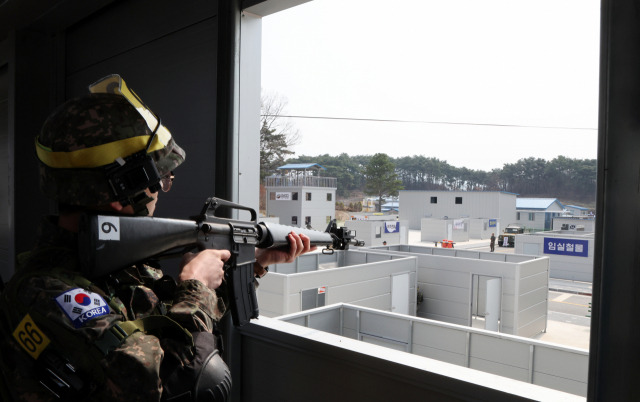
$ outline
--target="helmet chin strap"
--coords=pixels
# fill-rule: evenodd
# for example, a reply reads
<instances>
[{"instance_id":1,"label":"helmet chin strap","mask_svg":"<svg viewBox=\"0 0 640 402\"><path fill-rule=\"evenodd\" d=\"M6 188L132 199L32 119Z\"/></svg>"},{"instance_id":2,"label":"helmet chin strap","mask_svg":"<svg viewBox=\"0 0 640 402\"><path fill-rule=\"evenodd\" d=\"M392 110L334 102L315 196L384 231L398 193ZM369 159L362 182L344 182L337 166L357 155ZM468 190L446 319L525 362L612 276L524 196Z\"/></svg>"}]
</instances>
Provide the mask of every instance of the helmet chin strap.
<instances>
[{"instance_id":1,"label":"helmet chin strap","mask_svg":"<svg viewBox=\"0 0 640 402\"><path fill-rule=\"evenodd\" d=\"M147 207L148 203L154 200L153 198L148 195L145 191L139 193L127 198L125 202L133 207L133 216L149 216L149 211Z\"/></svg>"}]
</instances>

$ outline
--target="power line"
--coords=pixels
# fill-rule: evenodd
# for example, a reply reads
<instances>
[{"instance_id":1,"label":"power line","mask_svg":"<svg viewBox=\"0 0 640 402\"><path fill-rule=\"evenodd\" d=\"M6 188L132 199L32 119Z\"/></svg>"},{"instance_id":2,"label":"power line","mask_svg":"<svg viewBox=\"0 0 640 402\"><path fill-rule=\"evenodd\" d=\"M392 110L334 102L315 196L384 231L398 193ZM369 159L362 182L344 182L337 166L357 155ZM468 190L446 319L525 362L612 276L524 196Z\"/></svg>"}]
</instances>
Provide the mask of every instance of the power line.
<instances>
[{"instance_id":1,"label":"power line","mask_svg":"<svg viewBox=\"0 0 640 402\"><path fill-rule=\"evenodd\" d=\"M451 122L443 121L433 121L411 120L387 119L357 118L349 117L308 116L292 115L281 115L265 114L261 117L279 117L305 119L334 120L359 121L376 122L405 123L430 124L456 125L479 126L501 127L524 128L556 129L571 130L589 130L596 131L596 128L584 127L573 127L551 126L526 125L508 124L484 123Z\"/></svg>"}]
</instances>

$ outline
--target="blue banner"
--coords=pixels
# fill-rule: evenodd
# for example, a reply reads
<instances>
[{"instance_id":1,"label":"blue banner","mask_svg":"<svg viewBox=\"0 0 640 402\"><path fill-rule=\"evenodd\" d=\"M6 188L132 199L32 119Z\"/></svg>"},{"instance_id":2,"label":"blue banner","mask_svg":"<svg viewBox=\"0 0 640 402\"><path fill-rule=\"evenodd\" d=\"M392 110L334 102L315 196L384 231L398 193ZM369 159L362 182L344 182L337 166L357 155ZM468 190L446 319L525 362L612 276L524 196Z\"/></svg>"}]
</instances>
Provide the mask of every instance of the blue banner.
<instances>
[{"instance_id":1,"label":"blue banner","mask_svg":"<svg viewBox=\"0 0 640 402\"><path fill-rule=\"evenodd\" d=\"M588 257L588 240L553 238L544 237L544 254L552 254L582 257Z\"/></svg>"},{"instance_id":2,"label":"blue banner","mask_svg":"<svg viewBox=\"0 0 640 402\"><path fill-rule=\"evenodd\" d=\"M385 233L398 233L400 228L399 223L399 222L395 221L397 222L385 222Z\"/></svg>"},{"instance_id":3,"label":"blue banner","mask_svg":"<svg viewBox=\"0 0 640 402\"><path fill-rule=\"evenodd\" d=\"M489 222L489 227L496 227L497 225L497 219L490 219Z\"/></svg>"}]
</instances>

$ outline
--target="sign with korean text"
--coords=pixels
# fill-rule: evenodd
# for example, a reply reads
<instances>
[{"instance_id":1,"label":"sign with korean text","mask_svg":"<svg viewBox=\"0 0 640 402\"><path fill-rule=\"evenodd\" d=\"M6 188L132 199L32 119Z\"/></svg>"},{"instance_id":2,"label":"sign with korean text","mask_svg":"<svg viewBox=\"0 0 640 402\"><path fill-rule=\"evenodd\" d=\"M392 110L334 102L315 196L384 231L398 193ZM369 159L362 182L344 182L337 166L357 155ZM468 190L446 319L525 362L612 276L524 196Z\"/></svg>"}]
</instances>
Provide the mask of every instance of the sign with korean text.
<instances>
[{"instance_id":1,"label":"sign with korean text","mask_svg":"<svg viewBox=\"0 0 640 402\"><path fill-rule=\"evenodd\" d=\"M385 233L398 233L400 228L399 226L399 222L395 221L396 222L392 221L388 222L385 222Z\"/></svg>"},{"instance_id":2,"label":"sign with korean text","mask_svg":"<svg viewBox=\"0 0 640 402\"><path fill-rule=\"evenodd\" d=\"M588 257L588 241L586 240L573 239L553 238L544 237L544 254L552 254L581 257Z\"/></svg>"},{"instance_id":3,"label":"sign with korean text","mask_svg":"<svg viewBox=\"0 0 640 402\"><path fill-rule=\"evenodd\" d=\"M489 219L489 227L496 227L497 225L497 219Z\"/></svg>"}]
</instances>

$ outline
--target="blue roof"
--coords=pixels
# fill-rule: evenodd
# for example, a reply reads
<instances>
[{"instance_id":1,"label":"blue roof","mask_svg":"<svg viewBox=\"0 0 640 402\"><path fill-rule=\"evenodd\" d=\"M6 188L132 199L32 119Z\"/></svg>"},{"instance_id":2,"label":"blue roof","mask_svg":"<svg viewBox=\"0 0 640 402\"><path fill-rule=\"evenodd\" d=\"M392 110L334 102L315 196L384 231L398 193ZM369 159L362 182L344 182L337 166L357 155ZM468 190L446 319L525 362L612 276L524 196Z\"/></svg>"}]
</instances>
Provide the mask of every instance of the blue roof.
<instances>
[{"instance_id":1,"label":"blue roof","mask_svg":"<svg viewBox=\"0 0 640 402\"><path fill-rule=\"evenodd\" d=\"M278 167L278 169L307 169L317 167L326 170L324 167L316 163L295 163L293 164L289 164Z\"/></svg>"},{"instance_id":2,"label":"blue roof","mask_svg":"<svg viewBox=\"0 0 640 402\"><path fill-rule=\"evenodd\" d=\"M555 198L516 198L516 209L534 209L545 210L550 207L553 203L557 203L562 208L562 204Z\"/></svg>"}]
</instances>

